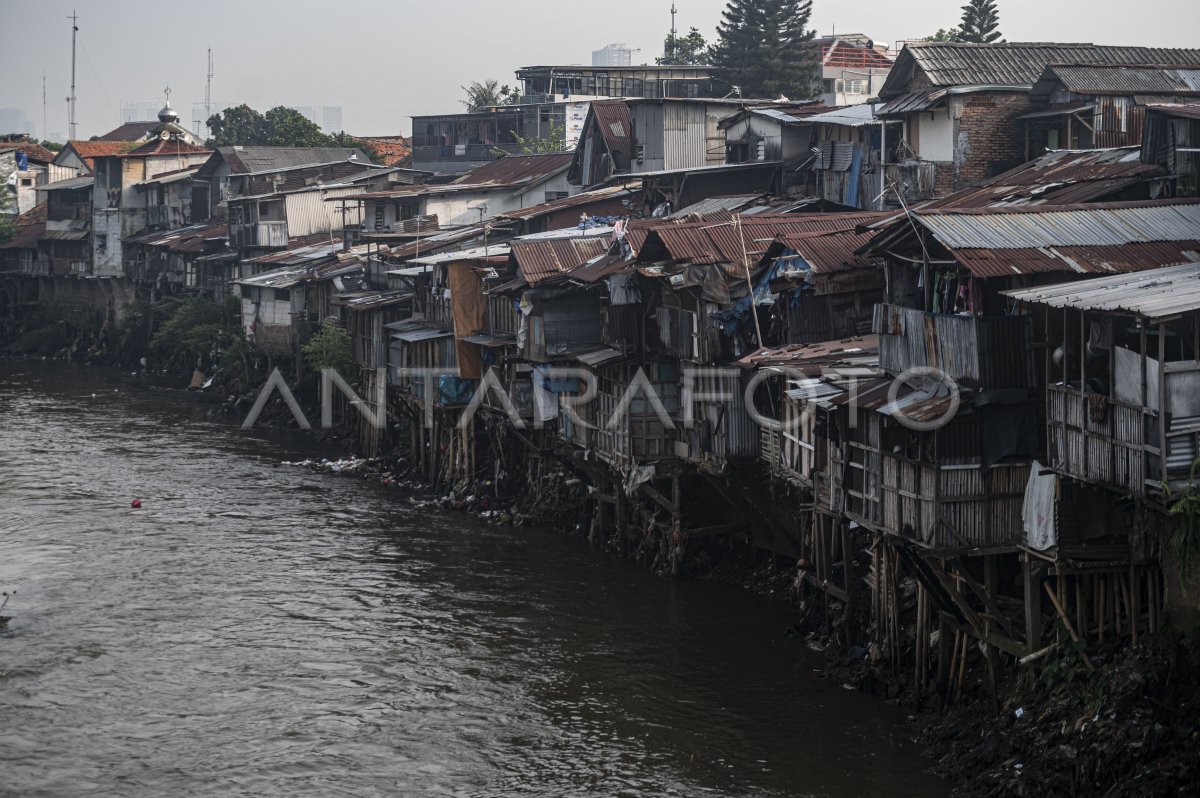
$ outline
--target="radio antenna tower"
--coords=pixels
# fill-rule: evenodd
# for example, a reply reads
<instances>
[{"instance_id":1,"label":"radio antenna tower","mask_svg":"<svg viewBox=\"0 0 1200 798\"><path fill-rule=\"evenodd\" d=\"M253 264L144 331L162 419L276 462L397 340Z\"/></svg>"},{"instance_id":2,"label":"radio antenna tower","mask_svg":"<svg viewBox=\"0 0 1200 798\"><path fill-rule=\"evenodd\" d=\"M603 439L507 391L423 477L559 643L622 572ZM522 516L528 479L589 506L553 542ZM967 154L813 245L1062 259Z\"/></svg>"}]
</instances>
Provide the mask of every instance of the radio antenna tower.
<instances>
[{"instance_id":1,"label":"radio antenna tower","mask_svg":"<svg viewBox=\"0 0 1200 798\"><path fill-rule=\"evenodd\" d=\"M77 14L74 10L72 16L68 18L72 20L72 45L70 94L67 98L68 103L69 117L68 121L70 133L69 138L73 140L77 139L76 105L76 37L78 29L77 22Z\"/></svg>"}]
</instances>

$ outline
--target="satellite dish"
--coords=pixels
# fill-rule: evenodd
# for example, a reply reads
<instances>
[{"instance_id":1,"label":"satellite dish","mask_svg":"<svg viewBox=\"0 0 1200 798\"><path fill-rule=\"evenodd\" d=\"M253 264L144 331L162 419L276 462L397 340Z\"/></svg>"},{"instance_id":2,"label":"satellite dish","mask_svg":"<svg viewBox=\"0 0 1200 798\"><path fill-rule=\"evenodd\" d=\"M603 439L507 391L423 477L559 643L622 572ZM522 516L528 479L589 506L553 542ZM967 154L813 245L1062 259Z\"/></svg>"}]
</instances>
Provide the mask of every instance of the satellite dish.
<instances>
[{"instance_id":1,"label":"satellite dish","mask_svg":"<svg viewBox=\"0 0 1200 798\"><path fill-rule=\"evenodd\" d=\"M169 139L171 135L168 130L162 130L159 135L160 139L165 141Z\"/></svg>"}]
</instances>

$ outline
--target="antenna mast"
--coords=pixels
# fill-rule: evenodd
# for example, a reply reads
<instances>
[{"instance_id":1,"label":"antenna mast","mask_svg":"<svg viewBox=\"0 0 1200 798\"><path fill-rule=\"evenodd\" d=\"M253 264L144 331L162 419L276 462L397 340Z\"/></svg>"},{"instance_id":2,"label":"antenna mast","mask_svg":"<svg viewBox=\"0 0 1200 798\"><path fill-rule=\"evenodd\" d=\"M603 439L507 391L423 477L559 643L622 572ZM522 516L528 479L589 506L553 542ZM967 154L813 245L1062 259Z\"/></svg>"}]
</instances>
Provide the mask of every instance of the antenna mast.
<instances>
[{"instance_id":1,"label":"antenna mast","mask_svg":"<svg viewBox=\"0 0 1200 798\"><path fill-rule=\"evenodd\" d=\"M72 43L71 76L70 94L67 99L69 108L69 126L70 134L69 138L73 140L77 139L76 104L76 38L78 29L77 22L77 14L74 10L72 16L68 19L72 19Z\"/></svg>"},{"instance_id":2,"label":"antenna mast","mask_svg":"<svg viewBox=\"0 0 1200 798\"><path fill-rule=\"evenodd\" d=\"M45 69L43 69L43 139L48 140L47 113L46 82L46 78Z\"/></svg>"},{"instance_id":3,"label":"antenna mast","mask_svg":"<svg viewBox=\"0 0 1200 798\"><path fill-rule=\"evenodd\" d=\"M212 50L210 46L208 49L208 67L205 94L205 114L204 127L207 134L207 122L211 115L211 86L213 75L213 63Z\"/></svg>"},{"instance_id":4,"label":"antenna mast","mask_svg":"<svg viewBox=\"0 0 1200 798\"><path fill-rule=\"evenodd\" d=\"M674 63L677 49L677 40L676 17L677 10L673 1L671 8L671 18L670 41L671 43L670 50L667 54L671 63Z\"/></svg>"}]
</instances>

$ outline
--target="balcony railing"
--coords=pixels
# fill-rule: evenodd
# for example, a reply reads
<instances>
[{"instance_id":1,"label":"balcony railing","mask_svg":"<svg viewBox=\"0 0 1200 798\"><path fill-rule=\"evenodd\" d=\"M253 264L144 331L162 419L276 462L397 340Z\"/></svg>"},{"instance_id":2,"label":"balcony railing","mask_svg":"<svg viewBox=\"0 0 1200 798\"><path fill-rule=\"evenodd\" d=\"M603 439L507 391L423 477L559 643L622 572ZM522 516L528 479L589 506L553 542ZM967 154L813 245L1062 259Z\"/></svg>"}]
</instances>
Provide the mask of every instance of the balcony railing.
<instances>
[{"instance_id":1,"label":"balcony railing","mask_svg":"<svg viewBox=\"0 0 1200 798\"><path fill-rule=\"evenodd\" d=\"M230 226L230 235L231 245L235 247L260 247L285 248L288 244L288 231L286 221L270 221Z\"/></svg>"}]
</instances>

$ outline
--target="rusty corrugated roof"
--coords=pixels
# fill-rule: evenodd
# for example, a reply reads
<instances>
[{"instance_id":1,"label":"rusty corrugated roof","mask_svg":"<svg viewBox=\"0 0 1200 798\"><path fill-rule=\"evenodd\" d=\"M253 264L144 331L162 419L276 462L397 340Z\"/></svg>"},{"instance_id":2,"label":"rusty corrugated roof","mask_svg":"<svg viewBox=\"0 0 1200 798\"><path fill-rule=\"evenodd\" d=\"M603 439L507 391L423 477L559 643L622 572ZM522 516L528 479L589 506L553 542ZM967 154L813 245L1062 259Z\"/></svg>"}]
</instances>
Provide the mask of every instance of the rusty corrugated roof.
<instances>
[{"instance_id":1,"label":"rusty corrugated roof","mask_svg":"<svg viewBox=\"0 0 1200 798\"><path fill-rule=\"evenodd\" d=\"M856 226L883 218L890 214L875 212L854 213L757 215L740 217L741 230L731 221L707 223L667 224L651 228L639 249L640 259L684 261L696 264L739 263L744 253L751 257L762 256L777 236L853 230Z\"/></svg>"},{"instance_id":2,"label":"rusty corrugated roof","mask_svg":"<svg viewBox=\"0 0 1200 798\"><path fill-rule=\"evenodd\" d=\"M1034 205L1057 205L1083 203L1110 196L1126 188L1166 174L1165 168L1141 162L1140 147L1074 151L1069 150L1053 151L987 180L979 185L921 205L921 210Z\"/></svg>"},{"instance_id":3,"label":"rusty corrugated roof","mask_svg":"<svg viewBox=\"0 0 1200 798\"><path fill-rule=\"evenodd\" d=\"M490 186L517 187L538 183L569 167L573 154L569 152L561 153L533 155L511 155L502 157L476 168L454 181L451 185Z\"/></svg>"},{"instance_id":4,"label":"rusty corrugated roof","mask_svg":"<svg viewBox=\"0 0 1200 798\"><path fill-rule=\"evenodd\" d=\"M785 234L778 236L777 241L781 248L797 253L811 268L815 274L830 274L861 269L878 269L883 267L883 259L858 254L858 250L868 243L873 236L873 232L859 233L851 229L831 233L809 234ZM779 257L784 257L781 251Z\"/></svg>"},{"instance_id":5,"label":"rusty corrugated roof","mask_svg":"<svg viewBox=\"0 0 1200 798\"><path fill-rule=\"evenodd\" d=\"M526 282L531 285L553 277L565 274L606 253L612 243L607 236L590 236L586 237L536 240L515 240L511 242L512 256Z\"/></svg>"}]
</instances>

